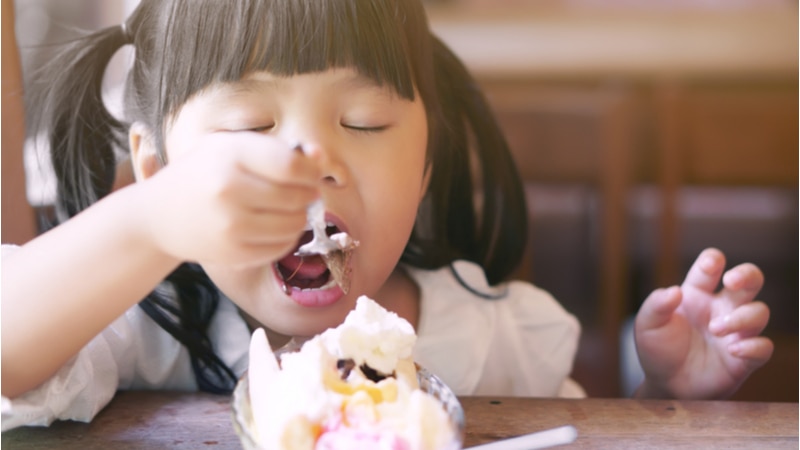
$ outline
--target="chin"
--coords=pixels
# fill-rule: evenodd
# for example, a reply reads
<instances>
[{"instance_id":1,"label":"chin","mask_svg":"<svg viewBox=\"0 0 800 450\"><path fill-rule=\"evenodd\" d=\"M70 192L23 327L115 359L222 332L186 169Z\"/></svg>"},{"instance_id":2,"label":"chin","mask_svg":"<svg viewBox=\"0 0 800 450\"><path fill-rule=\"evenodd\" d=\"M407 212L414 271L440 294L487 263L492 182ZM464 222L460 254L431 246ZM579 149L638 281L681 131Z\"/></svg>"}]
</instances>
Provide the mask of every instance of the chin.
<instances>
[{"instance_id":1,"label":"chin","mask_svg":"<svg viewBox=\"0 0 800 450\"><path fill-rule=\"evenodd\" d=\"M355 306L355 296L343 295L334 303L327 306L305 306L298 303L294 297L282 294L284 301L262 306L258 314L266 320L257 320L272 331L289 336L295 336L310 337L321 333L330 328L336 327L342 323L347 315Z\"/></svg>"},{"instance_id":2,"label":"chin","mask_svg":"<svg viewBox=\"0 0 800 450\"><path fill-rule=\"evenodd\" d=\"M321 333L330 328L334 328L340 325L352 308L340 313L339 311L331 311L326 315L322 317L313 317L305 316L282 321L269 328L273 331L287 336L302 337L312 337Z\"/></svg>"}]
</instances>

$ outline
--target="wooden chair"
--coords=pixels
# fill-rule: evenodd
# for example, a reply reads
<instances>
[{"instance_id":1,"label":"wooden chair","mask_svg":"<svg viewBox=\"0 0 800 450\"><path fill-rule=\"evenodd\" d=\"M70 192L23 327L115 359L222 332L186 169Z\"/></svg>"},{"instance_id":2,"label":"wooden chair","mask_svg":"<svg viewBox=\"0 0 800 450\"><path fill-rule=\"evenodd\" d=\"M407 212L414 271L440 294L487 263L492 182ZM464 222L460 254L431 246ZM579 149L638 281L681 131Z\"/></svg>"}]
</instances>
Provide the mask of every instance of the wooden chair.
<instances>
[{"instance_id":1,"label":"wooden chair","mask_svg":"<svg viewBox=\"0 0 800 450\"><path fill-rule=\"evenodd\" d=\"M503 128L525 183L586 184L596 187L600 200L597 221L599 225L599 257L594 263L599 284L596 298L584 299L595 304L592 317L580 317L584 330L574 375L591 395L613 396L618 394L618 338L620 327L628 309L627 195L631 180L630 170L635 129L633 111L635 104L633 93L626 89L590 86L582 87L548 87L541 84L487 83L484 88ZM520 270L520 277L527 279L535 278L530 264L533 248L528 248L527 264Z\"/></svg>"},{"instance_id":2,"label":"wooden chair","mask_svg":"<svg viewBox=\"0 0 800 450\"><path fill-rule=\"evenodd\" d=\"M714 85L669 83L661 85L656 92L658 156L657 176L662 195L657 276L657 283L664 286L681 282L679 246L681 234L679 227L679 191L685 185L745 186L774 186L798 189L798 95L796 81L793 86L766 84L760 89L750 84L745 88L739 88L735 85Z\"/></svg>"},{"instance_id":3,"label":"wooden chair","mask_svg":"<svg viewBox=\"0 0 800 450\"><path fill-rule=\"evenodd\" d=\"M743 87L732 84L672 83L661 85L657 92L657 135L660 148L658 170L658 178L662 192L662 212L660 219L656 277L660 285L680 284L685 268L679 251L687 230L681 230L680 197L681 189L687 186L708 185L766 187L784 188L789 192L798 192L798 90L796 80L792 83L750 82ZM798 393L798 344L796 302L796 285L784 287L788 298L772 299L772 323L778 321L785 324L777 328L768 327L766 333L775 341L775 351L770 362L752 375L735 396L734 400L796 401ZM766 272L766 283L770 284L771 274Z\"/></svg>"}]
</instances>

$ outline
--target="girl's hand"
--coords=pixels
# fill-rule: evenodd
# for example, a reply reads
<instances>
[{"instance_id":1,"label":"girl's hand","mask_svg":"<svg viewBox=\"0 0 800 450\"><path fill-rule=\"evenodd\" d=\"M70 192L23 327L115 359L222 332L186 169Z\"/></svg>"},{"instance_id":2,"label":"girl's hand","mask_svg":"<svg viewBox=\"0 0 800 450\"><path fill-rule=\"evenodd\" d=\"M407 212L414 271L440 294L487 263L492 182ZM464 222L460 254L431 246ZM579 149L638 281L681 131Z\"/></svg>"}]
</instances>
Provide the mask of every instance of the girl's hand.
<instances>
[{"instance_id":1,"label":"girl's hand","mask_svg":"<svg viewBox=\"0 0 800 450\"><path fill-rule=\"evenodd\" d=\"M148 204L141 206L147 217L146 228L152 239L163 252L177 260L245 267L268 263L284 255L295 246L306 222L306 207L319 196L319 169L314 160L273 137L251 132L221 133L210 134L195 148L190 149L171 161L145 182Z\"/></svg>"},{"instance_id":2,"label":"girl's hand","mask_svg":"<svg viewBox=\"0 0 800 450\"><path fill-rule=\"evenodd\" d=\"M724 273L725 256L717 249L705 249L694 263L682 285L654 291L644 302L635 320L635 338L640 361L644 370L645 380L636 395L650 397L668 397L694 399L724 398L733 394L750 374L770 359L774 344L767 338L760 335L769 320L769 309L763 302L753 300L763 285L763 275L757 267L751 264L742 264ZM721 278L723 283L722 289L715 292Z\"/></svg>"}]
</instances>

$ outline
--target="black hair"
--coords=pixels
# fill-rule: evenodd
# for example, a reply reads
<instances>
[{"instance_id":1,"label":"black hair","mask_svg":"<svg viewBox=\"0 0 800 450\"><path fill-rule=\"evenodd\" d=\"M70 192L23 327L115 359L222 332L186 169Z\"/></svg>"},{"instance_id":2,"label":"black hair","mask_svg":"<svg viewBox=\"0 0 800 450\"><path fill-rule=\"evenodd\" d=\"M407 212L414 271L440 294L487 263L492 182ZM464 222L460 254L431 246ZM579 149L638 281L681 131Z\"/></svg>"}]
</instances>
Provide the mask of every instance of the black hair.
<instances>
[{"instance_id":1,"label":"black hair","mask_svg":"<svg viewBox=\"0 0 800 450\"><path fill-rule=\"evenodd\" d=\"M486 99L477 84L459 58L435 36L431 36L434 60L436 98L439 103L440 123L434 124L428 151L432 156L430 184L414 230L402 258L404 262L417 267L430 269L445 266L458 259L470 260L483 267L488 283L494 285L509 277L521 260L527 239L527 215L523 186L507 143Z\"/></svg>"},{"instance_id":2,"label":"black hair","mask_svg":"<svg viewBox=\"0 0 800 450\"><path fill-rule=\"evenodd\" d=\"M125 136L130 122L143 122L152 132L160 163L165 164L164 128L189 98L214 84L237 81L249 72L265 70L280 76L316 72L335 67L350 67L412 101L418 92L426 108L429 127L427 162L431 174L429 187L419 211L417 222L400 261L419 268L439 268L461 258L481 264L491 285L508 277L520 260L526 237L525 197L507 145L487 103L468 71L453 53L430 32L422 3L418 0L237 0L143 0L123 25L102 30L68 44L35 85L31 133L43 131L51 153L57 181L56 209L60 221L67 220L111 192L119 153L128 152ZM139 303L141 308L188 349L200 389L228 393L235 383L234 373L216 356L206 333L221 295L199 265L183 264L166 278L162 285ZM125 84L124 121L110 115L103 103L101 93L102 74L114 53L125 44L134 44L135 58Z\"/></svg>"}]
</instances>

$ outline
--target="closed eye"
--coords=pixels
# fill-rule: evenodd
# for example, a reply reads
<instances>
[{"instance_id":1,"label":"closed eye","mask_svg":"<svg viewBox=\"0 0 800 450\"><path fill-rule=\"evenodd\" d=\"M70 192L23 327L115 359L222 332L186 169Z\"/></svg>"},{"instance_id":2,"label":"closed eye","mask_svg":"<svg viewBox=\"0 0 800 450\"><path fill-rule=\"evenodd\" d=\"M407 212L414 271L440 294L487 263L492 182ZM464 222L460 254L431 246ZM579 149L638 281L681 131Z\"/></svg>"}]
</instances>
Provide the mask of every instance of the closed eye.
<instances>
[{"instance_id":1,"label":"closed eye","mask_svg":"<svg viewBox=\"0 0 800 450\"><path fill-rule=\"evenodd\" d=\"M373 126L360 126L354 125L342 124L343 127L349 130L360 133L377 133L385 130L389 128L389 125Z\"/></svg>"},{"instance_id":2,"label":"closed eye","mask_svg":"<svg viewBox=\"0 0 800 450\"><path fill-rule=\"evenodd\" d=\"M274 124L268 124L270 125L266 125L248 128L241 131L259 132L263 132L268 131L274 128Z\"/></svg>"}]
</instances>

